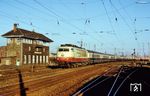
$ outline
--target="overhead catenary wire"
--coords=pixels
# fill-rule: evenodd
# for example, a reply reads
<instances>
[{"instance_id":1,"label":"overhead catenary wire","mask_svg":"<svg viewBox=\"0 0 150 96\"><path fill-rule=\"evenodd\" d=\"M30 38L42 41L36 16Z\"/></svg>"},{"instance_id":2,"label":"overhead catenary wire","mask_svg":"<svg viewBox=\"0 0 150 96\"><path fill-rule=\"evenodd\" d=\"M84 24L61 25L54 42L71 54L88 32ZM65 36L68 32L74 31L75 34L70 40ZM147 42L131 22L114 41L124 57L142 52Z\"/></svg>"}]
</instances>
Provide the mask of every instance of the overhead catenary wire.
<instances>
[{"instance_id":1,"label":"overhead catenary wire","mask_svg":"<svg viewBox=\"0 0 150 96\"><path fill-rule=\"evenodd\" d=\"M103 0L101 0L102 3L106 14L111 27L114 34L116 38L117 42L119 42L121 45L122 47L123 43L121 41L121 39L120 41L116 33L114 28L110 17L108 13L107 9Z\"/></svg>"},{"instance_id":2,"label":"overhead catenary wire","mask_svg":"<svg viewBox=\"0 0 150 96\"><path fill-rule=\"evenodd\" d=\"M82 32L83 32L83 30L76 26L72 24L66 20L62 17L58 15L56 15L58 14L54 12L49 9L43 5L39 2L36 2L36 3L45 9L49 11L48 13L47 13L43 11L39 11L41 12L45 14L46 14L50 13L48 14L57 19L57 25L60 25L60 21L58 21L58 18L62 19L61 20L61 22L63 22L69 25ZM18 0L14 0L17 2L23 5L31 8L38 11L40 10L38 8L31 6L21 1ZM54 15L49 14L51 13ZM94 39L95 41L95 38ZM97 40L96 39L96 41L97 41Z\"/></svg>"},{"instance_id":3,"label":"overhead catenary wire","mask_svg":"<svg viewBox=\"0 0 150 96\"><path fill-rule=\"evenodd\" d=\"M91 31L95 32L97 31L93 28L91 28L91 21L89 17L87 15L88 10L87 12L87 6L85 0L83 4L82 4L84 7L83 11L85 11L83 13L85 14L82 14L86 16L83 16L87 19L85 19L84 28L84 32L87 33L87 32L87 28L93 30ZM104 42L103 42L98 39L96 40L100 42L97 42L100 43L104 44ZM99 37L97 38L101 38L101 36L99 34L95 36ZM90 33L92 32L88 32L88 34L92 35L93 36L95 35L91 34ZM108 45L111 45L111 43L109 41L110 44ZM98 45L99 44L97 44L97 45ZM105 43L105 45L106 45L106 44ZM100 47L101 47L101 46L100 45ZM109 49L109 46L108 47Z\"/></svg>"},{"instance_id":4,"label":"overhead catenary wire","mask_svg":"<svg viewBox=\"0 0 150 96\"><path fill-rule=\"evenodd\" d=\"M10 17L8 13L7 15L7 13L0 10L1 13L0 14L11 20L16 21L18 21L18 20L16 17ZM26 25L30 26L30 24L29 23L22 21L24 20L19 20L21 23L25 24ZM36 26L35 25L35 27L36 27Z\"/></svg>"},{"instance_id":5,"label":"overhead catenary wire","mask_svg":"<svg viewBox=\"0 0 150 96\"><path fill-rule=\"evenodd\" d=\"M115 18L114 17L115 23L117 24L118 30L120 28L119 25L120 27L119 22L120 21L117 15L115 9L114 12L111 12L114 14ZM119 36L115 33L117 39L118 39L121 43L122 48L125 44L124 41L120 38L117 37ZM123 6L120 8L124 9L124 6ZM113 9L112 3L111 5L112 9Z\"/></svg>"},{"instance_id":6,"label":"overhead catenary wire","mask_svg":"<svg viewBox=\"0 0 150 96\"><path fill-rule=\"evenodd\" d=\"M21 4L29 8L36 10L38 13L39 11L44 14L49 15L52 17L54 17L53 22L55 18L57 20L55 20L57 25L60 25L60 23L59 19L52 14L51 14L48 12L42 11L40 10L36 7L30 6L30 5L18 0L15 0L16 2ZM43 19L46 21L53 21L48 18L49 19L47 19L40 16L36 16L41 18L39 19L42 20L40 19L44 20ZM42 28L36 27L37 28L41 29ZM45 31L47 30L43 29L41 30L45 30ZM26 12L26 11L25 10L25 12ZM31 23L30 24L31 26ZM33 25L32 24L32 26L33 26ZM35 28L35 25L34 26ZM62 26L61 27L62 29ZM49 30L49 32L50 32L50 31ZM62 36L62 35L61 34L61 36Z\"/></svg>"},{"instance_id":7,"label":"overhead catenary wire","mask_svg":"<svg viewBox=\"0 0 150 96\"><path fill-rule=\"evenodd\" d=\"M123 8L127 8L132 6L136 4L135 3L131 3L127 5L122 7L118 8L118 10L123 10ZM98 18L104 16L103 12L102 14L97 15L93 16L89 16L90 19L93 19ZM78 20L76 21L81 20L85 20L87 18L73 18L69 20ZM112 13L116 11L108 11L108 13Z\"/></svg>"},{"instance_id":8,"label":"overhead catenary wire","mask_svg":"<svg viewBox=\"0 0 150 96\"><path fill-rule=\"evenodd\" d=\"M120 7L121 5L122 7L124 12L127 16L132 23L133 21L132 25L133 24L132 28L133 27L135 32L133 32L135 39L137 42L138 47L140 47L140 46L136 33L137 29L136 28L136 19L137 21L136 17L132 19L130 15L125 8L124 8L122 3L121 0L119 0ZM111 0L110 0L111 6L112 4Z\"/></svg>"},{"instance_id":9,"label":"overhead catenary wire","mask_svg":"<svg viewBox=\"0 0 150 96\"><path fill-rule=\"evenodd\" d=\"M48 31L44 29L37 26L36 25L31 25L31 22L26 22L22 20L15 18L17 17L12 17L11 15L11 18L9 14L8 16L8 14L3 12L3 11L0 10L1 14L0 12L1 16L5 16L3 17L10 19L8 20L12 20L12 21L17 23L20 25L22 24L19 24L20 23L24 24L31 27L32 26L33 28L40 29L46 31ZM16 22L17 21L19 22Z\"/></svg>"},{"instance_id":10,"label":"overhead catenary wire","mask_svg":"<svg viewBox=\"0 0 150 96\"><path fill-rule=\"evenodd\" d=\"M112 0L109 0L110 4L113 6L116 11L120 16L123 21L129 29L132 34L133 34L134 38L134 39L137 43L138 46L138 43L136 39L136 37L133 30L130 25L129 25L125 19L121 14L114 4L113 5Z\"/></svg>"},{"instance_id":11,"label":"overhead catenary wire","mask_svg":"<svg viewBox=\"0 0 150 96\"><path fill-rule=\"evenodd\" d=\"M21 23L31 27L31 26L37 29L41 29L45 31L48 31L40 27L39 26L33 25L33 22L30 20L29 21L24 21L25 20L20 18L20 17L17 16L10 16L11 15L3 11L0 10L1 13L0 14L3 14L1 16L3 16L17 23ZM28 18L31 19L31 17L27 16L26 14L30 14L29 12L17 6L14 6L11 4L8 3L8 2L3 2L7 4L12 7L18 10L20 10L22 12L23 11L23 14L25 14L25 15L22 15L25 16L26 19L28 19ZM16 0L16 2L21 3L20 1ZM23 3L24 5L26 5ZM32 22L32 25L31 25ZM27 13L25 14L25 13ZM11 14L12 15L12 14ZM21 25L21 24L20 24Z\"/></svg>"},{"instance_id":12,"label":"overhead catenary wire","mask_svg":"<svg viewBox=\"0 0 150 96\"><path fill-rule=\"evenodd\" d=\"M31 18L32 20L33 18L29 15L26 14L32 14L30 12L26 10L21 7L16 6L9 2L4 1L1 3L4 3L8 5L10 5L8 6L16 9L20 11L20 13L21 11L23 15L24 13L23 17L24 15L27 19L31 19L28 21L32 22ZM49 19L41 17L43 16L38 15L38 16L35 17L37 18L38 17L40 20L46 21L50 21L50 22L55 20L53 19ZM21 3L23 2L18 1L20 2L16 1L17 3ZM23 3L23 4L24 4L25 3ZM26 6L27 6L27 5L26 4ZM33 7L33 9L34 9L34 8ZM34 19L35 19L35 18L34 17Z\"/></svg>"},{"instance_id":13,"label":"overhead catenary wire","mask_svg":"<svg viewBox=\"0 0 150 96\"><path fill-rule=\"evenodd\" d=\"M90 18L88 18L87 13L87 2L84 0L84 2L83 0L81 4L83 7L83 16L85 19L84 23L83 21L84 30L83 28L84 32L85 33L86 33L93 37L96 37L92 34L90 33L92 32L87 32L87 28L88 30L90 28L94 33L94 30L89 27L91 24ZM100 41L97 43L103 43L103 42L96 38L95 39L96 41ZM95 45L95 44L94 43L94 45ZM93 48L93 50L94 50L94 49ZM95 51L96 51L96 50L95 49Z\"/></svg>"},{"instance_id":14,"label":"overhead catenary wire","mask_svg":"<svg viewBox=\"0 0 150 96\"><path fill-rule=\"evenodd\" d=\"M60 21L70 26L75 28L76 29L80 31L76 33L83 32L84 32L84 30L75 25L71 23L61 16L55 12L51 10L47 7L38 1L36 0L33 1L35 2L40 6L46 10L54 15L56 16L54 17L60 18ZM89 36L90 39L91 37L95 40L96 40L97 43L99 41L100 42L98 39L94 38L92 37L94 36ZM88 22L89 22L89 21L88 20Z\"/></svg>"},{"instance_id":15,"label":"overhead catenary wire","mask_svg":"<svg viewBox=\"0 0 150 96\"><path fill-rule=\"evenodd\" d=\"M32 21L30 22L25 21L24 19L19 19L15 17L17 16L11 16L7 13L0 10L1 14L0 12L1 16L4 16L2 17L7 18L12 21L16 23L20 23L18 24L21 25L23 24L31 27L32 26L33 27L32 31L35 31L36 28L36 30L39 29L45 31L47 33L50 33L51 31L44 29L46 28L42 28L39 26L33 25L34 23ZM20 2L16 2L19 3L27 7L30 7L25 4ZM17 10L21 11L22 13L22 9L19 9L20 8L12 6L10 7L17 8L18 8ZM29 14L28 11L24 11L23 14L26 14L24 13ZM35 10L37 8L33 9L35 8L32 8L32 5L30 8ZM43 19L42 16L41 19ZM61 36L63 35L58 35ZM47 19L46 21L48 21ZM11 13L11 15L12 15L12 14ZM38 17L38 16L37 15L37 17ZM8 21L7 20L7 22L8 22ZM47 35L48 34L46 34L46 35ZM52 38L52 37L51 36L51 38ZM62 36L62 38L63 38L63 37ZM54 38L53 37L53 39L54 39Z\"/></svg>"},{"instance_id":16,"label":"overhead catenary wire","mask_svg":"<svg viewBox=\"0 0 150 96\"><path fill-rule=\"evenodd\" d=\"M54 15L47 13L49 12L42 11L39 9L30 5L23 2L19 0L15 0L16 2L28 7L34 9L35 10L39 10L37 11L45 14L50 14L48 15L52 16ZM55 18L56 18L56 17L55 16Z\"/></svg>"},{"instance_id":17,"label":"overhead catenary wire","mask_svg":"<svg viewBox=\"0 0 150 96\"><path fill-rule=\"evenodd\" d=\"M108 36L106 34L106 39L101 39L101 37L94 33L95 30L92 30L95 28L96 30L96 32L101 30L98 29L102 28L104 28L100 26L105 24L106 23L96 21L97 17L93 17L98 13L91 14L91 10L93 10L89 4L88 6L89 2L87 0L83 1L85 0L73 1L79 3L78 4L77 6L81 7L81 3L89 9L87 9L88 15L84 18L83 16L80 20L73 22L71 22L72 19L70 18L74 17L76 18L79 14L76 17L76 13L75 12L73 17L71 13L71 15L68 19L68 17L64 17L67 15L63 14L60 14L61 10L58 10L61 6L57 9L57 6L53 6L53 4L52 4L52 8L46 1L45 3L39 0L36 0L46 7L54 12L58 15L61 17L59 17L54 14L49 12L44 8L45 10L42 8L36 3L32 0L28 2L26 2L19 0L14 0L16 1L23 2L23 4L19 3L21 4L15 7L18 7L18 10L14 10L14 7L11 9L15 11L13 12L18 12L19 14L16 16L20 17L18 19L14 16L12 16L17 14L9 14L9 17L7 16L8 17L5 17L2 15L0 16L3 18L13 18L10 20L16 21L20 23L22 23L18 21L24 21L28 26L25 27L31 26L38 24L37 27L43 30L50 30L48 29L55 31L55 34L57 31L61 33L62 30L62 34L66 32L68 36L72 36L74 35L69 35L73 33L73 32L78 33L77 36L82 35L81 37L84 38L84 37L88 39L89 38L91 38L93 44L94 41L96 43L100 41L104 43L104 44L108 44L107 41L108 40L113 40L115 41L115 37L112 37L112 39L107 39ZM120 21L120 18L116 16L115 17L117 18L113 18L111 17L114 11L115 14L116 12L117 11L107 9L109 15L113 24L114 29L116 28L114 24L115 21L118 22ZM40 21L43 20L48 19L47 21L51 19L55 21L56 22L47 22L44 24L42 24L42 22L36 21L38 16L44 17L45 18L40 18ZM119 6L119 8L116 4L116 6L122 13L123 8L127 9L126 8L130 7L129 3L124 6ZM32 17L32 15L27 15L27 11L29 13L33 11L36 15L36 11L42 13L36 16ZM70 22L72 24L81 29L82 30L79 30L71 25L69 24ZM69 10L73 9L71 4L68 4ZM83 23L86 23L86 31L82 25ZM54 23L56 27L51 28L51 25ZM101 20L100 15L101 14L96 15L98 16L99 20ZM65 27L66 29L67 30L60 29L61 27ZM13 3L9 2L8 3L10 3L12 5L16 4L16 2ZM43 25L50 26L50 27L43 27ZM31 10L25 5L29 5L28 7L29 7L33 10ZM112 31L112 36L116 36L115 35ZM119 40L116 42L113 42L114 44L117 43L117 45ZM107 2L105 3L106 9L107 7L109 8L106 4ZM60 4L59 0L57 0L56 3L58 2ZM9 7L8 9L12 7L13 6L7 6ZM20 18L22 17L25 17L25 19ZM4 11L8 13L10 11ZM30 19L32 20L27 20L26 18ZM66 21L69 22L68 24L67 25ZM44 32L47 33L51 31L49 31ZM104 34L102 34L104 38L105 34ZM115 31L118 32L117 28ZM101 12L105 13L105 11L103 11ZM54 3L52 2L54 1L50 2L50 3ZM22 12L24 14L20 14ZM71 2L73 2L72 1L68 1ZM6 6L7 4L7 3L5 4ZM66 2L65 5L67 5ZM35 4L34 5L34 6L31 5ZM65 12L65 11L66 10L62 11ZM78 17L79 19L81 18L79 17ZM120 33L115 34L118 35L118 34ZM63 3L65 2L64 0ZM10 21L5 21L8 22ZM97 24L96 26L94 25ZM60 26L59 28L57 27ZM89 28L92 27L94 28ZM60 35L63 36L65 35ZM120 37L118 38L121 39ZM111 46L110 43L109 45ZM104 1L106 0L102 0ZM4 13L0 13L2 14ZM102 14L104 15L106 14ZM35 19L35 23L34 21ZM106 31L105 33L107 33ZM101 35L100 33L99 35ZM136 33L135 35L137 35ZM18 2L17 3L18 5ZM27 9L24 9L25 8ZM20 13L19 12L20 10ZM39 23L36 23L37 22ZM99 27L96 27L97 26ZM105 29L105 26L104 27ZM134 31L134 28L133 29ZM71 29L73 30L70 30ZM67 43L67 40L66 41Z\"/></svg>"},{"instance_id":18,"label":"overhead catenary wire","mask_svg":"<svg viewBox=\"0 0 150 96\"><path fill-rule=\"evenodd\" d=\"M49 15L55 19L56 19L56 24L58 25L62 24L61 23L58 17L57 17L53 14L52 14L49 12L42 11L36 7L34 7L21 1L17 0L15 0L16 2L27 7L37 11L38 12L40 12L44 14L49 16ZM41 18L43 19L42 16ZM50 10L49 9L49 11L50 11ZM49 20L49 19L48 18L48 20ZM61 27L62 29L62 26ZM43 30L44 30L44 29L43 28ZM63 28L63 30L64 30L64 29ZM62 36L62 35L61 34L61 36Z\"/></svg>"},{"instance_id":19,"label":"overhead catenary wire","mask_svg":"<svg viewBox=\"0 0 150 96\"><path fill-rule=\"evenodd\" d=\"M70 26L71 26L80 31L84 31L75 25L67 21L66 19L59 15L55 12L51 10L38 1L37 0L33 0L33 1L46 10L50 13L51 13L56 16L52 16L55 18L60 18L60 21L64 23L69 25Z\"/></svg>"}]
</instances>

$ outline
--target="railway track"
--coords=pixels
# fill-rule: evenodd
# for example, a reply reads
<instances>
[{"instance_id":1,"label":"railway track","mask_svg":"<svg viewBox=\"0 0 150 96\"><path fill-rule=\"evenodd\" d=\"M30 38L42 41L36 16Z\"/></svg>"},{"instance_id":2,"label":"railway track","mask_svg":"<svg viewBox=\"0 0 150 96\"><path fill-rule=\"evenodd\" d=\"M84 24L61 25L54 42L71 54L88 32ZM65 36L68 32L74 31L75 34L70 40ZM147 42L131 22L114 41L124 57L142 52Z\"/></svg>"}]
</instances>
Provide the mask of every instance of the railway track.
<instances>
[{"instance_id":1,"label":"railway track","mask_svg":"<svg viewBox=\"0 0 150 96\"><path fill-rule=\"evenodd\" d=\"M65 74L69 72L72 72L68 70L63 72L62 72L59 74L54 74L53 72L54 75L51 74L53 73L48 73L44 75L43 74L41 75L36 75L35 78L29 80L25 80L24 83L26 83L28 86L33 84L33 86L35 82L35 84L39 83L40 85L41 81L43 82L47 80L48 77L48 80L55 77L59 75ZM16 83L15 83L8 85L10 84L6 85L8 86L0 87L1 91L0 89L0 94L6 94L4 93L9 94L9 92L6 91L10 91L11 89L16 90L20 87L18 87L20 84L20 82ZM10 94L11 93L13 92L10 92Z\"/></svg>"},{"instance_id":2,"label":"railway track","mask_svg":"<svg viewBox=\"0 0 150 96\"><path fill-rule=\"evenodd\" d=\"M5 86L1 87L0 88L0 95L5 96L15 96L17 94L22 94L20 93L28 94L35 93L39 91L40 92L39 90L45 89L50 87L63 84L65 82L71 81L72 80L76 80L78 77L79 82L72 84L74 85L68 85L70 86L63 89L61 89L54 95L62 96L58 93L64 93L69 90L73 88L71 87L78 86L76 85L77 83L82 84L80 83L84 81L82 80L86 80L90 77L101 72L101 74L103 73L104 76L112 75L116 74L119 67L118 67L118 65L105 64L100 64L102 65L95 65L83 67L70 69L66 69L58 70L55 72L50 71L46 71L50 73L42 72L44 73L43 74L37 73L33 74L33 77L29 79L30 78L24 77L22 77L22 81L18 80L19 81L18 83L16 82L11 84L11 83ZM17 75L22 75L22 74L18 72ZM108 70L114 70L109 73ZM102 72L102 69L100 68L104 68ZM105 74L108 72L109 74ZM56 88L59 89L59 88L60 87ZM85 79L80 79L83 78ZM105 68L105 72L104 70ZM51 73L49 72L53 72ZM48 92L47 94L49 94ZM47 96L46 94L45 96ZM119 65L120 66L121 64ZM38 74L40 75L37 75Z\"/></svg>"},{"instance_id":3,"label":"railway track","mask_svg":"<svg viewBox=\"0 0 150 96\"><path fill-rule=\"evenodd\" d=\"M82 94L89 90L98 85L106 80L107 80L111 77L106 78L102 78L105 76L109 76L113 74L112 73L117 73L116 68L109 68L109 69L105 71L102 75L99 76L94 80L82 88L72 95L73 96L82 96ZM100 80L100 82L96 82L99 80ZM114 74L114 75L115 75L116 74Z\"/></svg>"},{"instance_id":4,"label":"railway track","mask_svg":"<svg viewBox=\"0 0 150 96\"><path fill-rule=\"evenodd\" d=\"M88 75L87 73L90 71L92 71L93 69L90 70L90 67L89 68L87 71L85 68L81 68L79 69L77 68L73 70L69 69L65 70L67 71L63 70L58 74L50 75L51 74L42 76L40 77L41 76L37 76L41 78L30 79L32 80L26 80L22 82L16 83L6 86L0 88L0 95L5 96L12 96L16 94L20 94L21 91L26 91L27 94L37 90L50 86L54 86L52 85L58 84L64 82L73 78L77 78L76 77L81 74L79 74L77 73L82 73L82 74L85 73L84 75ZM20 88L20 86L23 82L24 88ZM79 75L73 75L76 74L77 74ZM96 66L95 69L97 69ZM22 73L17 73L20 74ZM101 66L103 66L102 64ZM95 70L94 72L96 72Z\"/></svg>"},{"instance_id":5,"label":"railway track","mask_svg":"<svg viewBox=\"0 0 150 96\"><path fill-rule=\"evenodd\" d=\"M53 69L48 69L42 70L42 69L39 71L35 70L38 72L28 72L24 71L26 72L22 71L24 72L21 71L21 73L23 80L28 81L30 80L31 81L37 78L49 76L53 76L55 74L60 73L58 72L63 73L62 71L67 72L65 70L55 69L51 70ZM8 74L9 72L6 74L1 76L0 80L1 84L0 82L0 88L7 87L7 86L11 86L19 84L20 83L16 83L18 82L18 78L19 74L20 73L16 72L16 69L14 70L15 72L11 74Z\"/></svg>"},{"instance_id":6,"label":"railway track","mask_svg":"<svg viewBox=\"0 0 150 96\"><path fill-rule=\"evenodd\" d=\"M112 69L109 70L101 76L97 77L96 79L92 81L76 92L71 96L100 96L98 95L105 96L117 96L115 95L120 96L116 94L118 93L118 92L126 80L130 78L130 76L134 74L137 70L138 72L138 68L135 69L130 67L125 66L121 66L118 72L114 72L118 74L113 75L115 76L110 76L109 73L113 74L112 73L112 72L114 73ZM93 93L96 88L94 87L97 87L97 89L99 88L99 92L101 93ZM101 86L101 89L103 85L104 90L104 94L103 92L100 92L100 87L98 86ZM106 83L104 82L110 82L110 81L112 82L108 84L110 85L105 85ZM129 71L127 74L126 71ZM106 90L105 87L105 86L107 86ZM95 92L97 92L96 90Z\"/></svg>"},{"instance_id":7,"label":"railway track","mask_svg":"<svg viewBox=\"0 0 150 96\"><path fill-rule=\"evenodd\" d=\"M116 95L118 91L127 79L134 73L139 69L132 70L129 74L128 73L125 77L124 75L125 78L122 78L122 81L121 79L119 83L120 74L124 71L124 70L123 66L120 70L120 71L117 76L110 90L111 91L109 91L107 96L116 96ZM117 84L118 83L120 84Z\"/></svg>"}]
</instances>

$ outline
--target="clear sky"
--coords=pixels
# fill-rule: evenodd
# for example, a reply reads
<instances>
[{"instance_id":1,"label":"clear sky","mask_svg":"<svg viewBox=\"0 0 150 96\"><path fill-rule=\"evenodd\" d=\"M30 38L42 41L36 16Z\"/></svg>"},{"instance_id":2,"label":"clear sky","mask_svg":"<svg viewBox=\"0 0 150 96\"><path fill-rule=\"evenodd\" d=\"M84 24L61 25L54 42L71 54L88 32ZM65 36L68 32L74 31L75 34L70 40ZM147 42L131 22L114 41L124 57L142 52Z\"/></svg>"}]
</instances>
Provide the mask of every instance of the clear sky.
<instances>
[{"instance_id":1,"label":"clear sky","mask_svg":"<svg viewBox=\"0 0 150 96\"><path fill-rule=\"evenodd\" d=\"M83 42L83 47L88 49L95 50L100 52L115 53L115 49L118 54L124 53L125 54L131 54L135 47L137 54L144 55L142 54L150 55L150 11L150 0L0 0L0 35L4 34L12 29L14 23L18 23L20 25L17 27L29 30L33 30L37 32L41 33L45 35L54 41L50 46L52 52L56 52L57 49L60 44L68 43L75 44L80 46L81 39ZM0 46L6 45L6 39L0 36L0 42L1 40Z\"/></svg>"}]
</instances>

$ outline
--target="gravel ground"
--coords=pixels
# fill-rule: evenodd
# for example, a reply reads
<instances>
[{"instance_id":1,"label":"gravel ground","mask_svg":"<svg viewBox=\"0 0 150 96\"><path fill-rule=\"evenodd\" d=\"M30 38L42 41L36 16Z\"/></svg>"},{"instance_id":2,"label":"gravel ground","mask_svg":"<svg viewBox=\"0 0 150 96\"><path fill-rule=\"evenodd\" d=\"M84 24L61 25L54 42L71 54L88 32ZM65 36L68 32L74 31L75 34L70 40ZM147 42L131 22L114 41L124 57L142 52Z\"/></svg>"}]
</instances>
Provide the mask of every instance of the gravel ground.
<instances>
[{"instance_id":1,"label":"gravel ground","mask_svg":"<svg viewBox=\"0 0 150 96\"><path fill-rule=\"evenodd\" d=\"M114 63L109 63L93 65L86 66L77 68L63 69L49 69L45 71L34 72L34 73L26 75L23 75L23 81L25 88L27 88L26 92L25 92L27 96L68 96L72 94L79 88L84 84L94 78L100 75L105 71L111 67L118 67L119 69L118 65L126 64L130 64L129 63L125 63L121 62L117 63L118 62L112 62ZM6 83L5 80L0 81L0 86L8 85L11 84L18 83L18 78L14 78L12 79L6 80ZM41 85L38 81L36 84L36 80L42 78L44 79L41 79ZM18 93L14 96L20 96L20 94ZM45 77L45 79L43 78ZM31 82L28 82L29 81ZM35 86L36 85L38 86Z\"/></svg>"},{"instance_id":2,"label":"gravel ground","mask_svg":"<svg viewBox=\"0 0 150 96\"><path fill-rule=\"evenodd\" d=\"M36 91L29 93L28 92L28 96L68 96L72 94L79 88L84 84L94 78L100 75L106 70L113 66L116 67L121 64L123 63L113 63L106 65L107 64L95 65L83 67L81 68L82 70L82 74L80 69L80 68L76 68L79 70L74 69L74 68L70 70L74 70L73 76L72 74L69 78L64 79L65 80L58 83L53 84L55 85L50 85L46 87ZM65 74L67 75L71 74L69 73ZM63 78L63 76L61 77Z\"/></svg>"}]
</instances>

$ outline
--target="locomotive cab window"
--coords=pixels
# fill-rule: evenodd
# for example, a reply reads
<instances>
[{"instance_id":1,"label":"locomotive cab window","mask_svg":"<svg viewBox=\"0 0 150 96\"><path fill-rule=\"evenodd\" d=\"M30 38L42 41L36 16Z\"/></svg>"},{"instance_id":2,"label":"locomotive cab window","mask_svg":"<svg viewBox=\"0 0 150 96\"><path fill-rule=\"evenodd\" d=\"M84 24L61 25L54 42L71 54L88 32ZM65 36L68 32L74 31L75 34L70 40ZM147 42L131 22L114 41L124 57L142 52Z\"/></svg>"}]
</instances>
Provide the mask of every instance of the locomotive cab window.
<instances>
[{"instance_id":1,"label":"locomotive cab window","mask_svg":"<svg viewBox=\"0 0 150 96\"><path fill-rule=\"evenodd\" d=\"M57 51L69 51L69 49L67 48L61 48Z\"/></svg>"},{"instance_id":2,"label":"locomotive cab window","mask_svg":"<svg viewBox=\"0 0 150 96\"><path fill-rule=\"evenodd\" d=\"M63 51L63 49L61 48L57 51Z\"/></svg>"}]
</instances>

